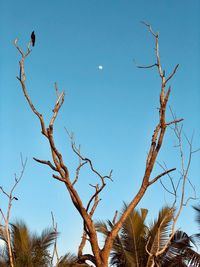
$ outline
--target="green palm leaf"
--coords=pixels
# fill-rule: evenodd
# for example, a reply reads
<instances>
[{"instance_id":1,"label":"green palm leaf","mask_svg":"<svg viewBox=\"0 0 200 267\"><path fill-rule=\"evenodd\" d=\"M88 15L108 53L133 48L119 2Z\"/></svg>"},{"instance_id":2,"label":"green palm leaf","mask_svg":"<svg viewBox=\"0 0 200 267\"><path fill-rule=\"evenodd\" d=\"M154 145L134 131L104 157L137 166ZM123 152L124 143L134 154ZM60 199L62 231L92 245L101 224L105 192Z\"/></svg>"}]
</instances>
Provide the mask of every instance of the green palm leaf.
<instances>
[{"instance_id":1,"label":"green palm leaf","mask_svg":"<svg viewBox=\"0 0 200 267\"><path fill-rule=\"evenodd\" d=\"M123 226L119 234L115 239L113 245L111 253L111 258L110 262L112 266L123 267L137 267L142 266L145 261L146 255L145 248L146 240L147 234L146 236L147 231L146 227L144 223L148 211L145 209L141 209L141 212L133 211L129 216ZM113 226L112 222L108 221L106 223L102 221L98 221L95 225L98 232L102 233L106 237ZM124 202L123 212L126 210L127 206Z\"/></svg>"},{"instance_id":2,"label":"green palm leaf","mask_svg":"<svg viewBox=\"0 0 200 267\"><path fill-rule=\"evenodd\" d=\"M140 212L133 210L130 215L129 215L122 228L120 234L120 238L122 242L126 252L125 254L130 266L142 266L146 261L146 257L145 246L147 239L147 228L145 224L145 221L148 211L147 209L141 209ZM124 204L124 211L127 207L126 203Z\"/></svg>"}]
</instances>

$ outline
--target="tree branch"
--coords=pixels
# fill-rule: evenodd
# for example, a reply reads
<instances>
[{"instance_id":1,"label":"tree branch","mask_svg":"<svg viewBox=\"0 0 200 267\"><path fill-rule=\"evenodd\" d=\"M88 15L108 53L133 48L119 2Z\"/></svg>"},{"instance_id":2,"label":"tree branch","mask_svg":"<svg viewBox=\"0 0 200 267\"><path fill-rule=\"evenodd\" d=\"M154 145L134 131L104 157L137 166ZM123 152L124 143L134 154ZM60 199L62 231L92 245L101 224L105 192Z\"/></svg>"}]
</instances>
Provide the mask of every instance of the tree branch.
<instances>
[{"instance_id":1,"label":"tree branch","mask_svg":"<svg viewBox=\"0 0 200 267\"><path fill-rule=\"evenodd\" d=\"M170 76L166 79L165 83L167 83L175 74L179 66L179 64L177 64Z\"/></svg>"},{"instance_id":2,"label":"tree branch","mask_svg":"<svg viewBox=\"0 0 200 267\"><path fill-rule=\"evenodd\" d=\"M58 169L49 161L37 159L38 158L33 157L34 160L39 163L47 165L53 170L58 172Z\"/></svg>"},{"instance_id":3,"label":"tree branch","mask_svg":"<svg viewBox=\"0 0 200 267\"><path fill-rule=\"evenodd\" d=\"M149 180L149 185L153 184L154 183L163 176L164 176L169 173L176 170L176 168L175 168L168 170L155 177L155 178L150 181Z\"/></svg>"}]
</instances>

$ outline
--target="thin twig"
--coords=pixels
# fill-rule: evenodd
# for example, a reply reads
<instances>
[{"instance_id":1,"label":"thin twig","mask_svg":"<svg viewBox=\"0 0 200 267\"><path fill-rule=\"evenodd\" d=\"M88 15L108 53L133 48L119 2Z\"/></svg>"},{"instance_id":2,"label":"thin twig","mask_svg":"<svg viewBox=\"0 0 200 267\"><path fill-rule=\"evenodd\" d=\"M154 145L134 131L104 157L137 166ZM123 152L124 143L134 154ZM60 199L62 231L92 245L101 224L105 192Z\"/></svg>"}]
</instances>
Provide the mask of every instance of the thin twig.
<instances>
[{"instance_id":1,"label":"thin twig","mask_svg":"<svg viewBox=\"0 0 200 267\"><path fill-rule=\"evenodd\" d=\"M174 168L169 170L168 170L160 174L150 181L149 180L149 185L153 184L154 183L163 176L164 176L169 173L176 170L176 168Z\"/></svg>"},{"instance_id":2,"label":"thin twig","mask_svg":"<svg viewBox=\"0 0 200 267\"><path fill-rule=\"evenodd\" d=\"M152 68L156 66L157 67L158 66L156 62L155 64L145 66L139 65L135 66L138 68L145 69Z\"/></svg>"}]
</instances>

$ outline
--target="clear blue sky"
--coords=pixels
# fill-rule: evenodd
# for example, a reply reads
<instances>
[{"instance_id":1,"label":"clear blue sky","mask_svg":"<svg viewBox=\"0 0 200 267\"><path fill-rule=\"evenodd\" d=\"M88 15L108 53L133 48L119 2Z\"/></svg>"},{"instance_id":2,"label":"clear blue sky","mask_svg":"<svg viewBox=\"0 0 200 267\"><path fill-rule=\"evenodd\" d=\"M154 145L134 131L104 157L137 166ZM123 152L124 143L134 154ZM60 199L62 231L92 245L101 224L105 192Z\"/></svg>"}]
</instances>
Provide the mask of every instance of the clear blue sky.
<instances>
[{"instance_id":1,"label":"clear blue sky","mask_svg":"<svg viewBox=\"0 0 200 267\"><path fill-rule=\"evenodd\" d=\"M81 144L83 154L93 160L94 166L105 175L113 168L113 182L108 182L105 190L101 196L102 200L93 219L112 219L116 209L120 210L124 201L130 201L140 184L145 165L145 159L153 129L157 123L158 113L160 83L156 70L142 70L136 68L133 59L142 64L153 64L155 60L153 38L139 21L144 20L151 23L155 31L160 31L160 49L162 64L168 75L176 64L181 65L171 83L172 91L169 102L179 117L185 118L184 129L188 136L195 130L194 146L199 147L200 127L199 117L200 87L199 64L200 60L200 39L199 22L200 4L199 0L161 0L98 0L23 1L4 1L0 0L0 59L0 85L1 89L0 104L0 144L1 148L0 159L0 183L7 191L12 186L15 172L20 173L20 152L29 158L25 174L16 192L19 201L13 204L12 219L19 218L25 220L32 230L40 231L51 224L50 211L54 212L61 235L59 241L60 253L76 252L81 234L81 221L70 201L64 185L52 179L50 170L45 166L40 165L32 160L33 156L43 159L50 159L50 153L45 139L40 133L39 122L30 110L23 96L20 85L16 78L19 72L19 55L12 42L18 36L20 45L25 48L30 38L31 31L36 30L36 44L31 54L26 61L27 89L35 105L48 122L55 99L54 85L55 80L60 88L66 91L65 103L56 122L56 143L63 154L72 175L77 164L77 159L73 156L64 127L75 133L76 141ZM139 206L150 209L149 220L153 219L169 197L158 183L151 187ZM169 129L159 158L160 162L165 161L168 166L180 168L177 151L174 147L175 139ZM189 204L183 212L178 225L190 234L198 230L193 222L194 214ZM195 154L190 171L190 177L199 195L200 156ZM87 172L83 172L78 187L85 200L91 191L88 184L92 182ZM0 195L1 207L5 206L5 199ZM179 179L178 170L174 175L174 179ZM98 65L103 65L103 71L98 70ZM157 167L154 173L158 174L161 170ZM187 195L191 194L188 184Z\"/></svg>"}]
</instances>

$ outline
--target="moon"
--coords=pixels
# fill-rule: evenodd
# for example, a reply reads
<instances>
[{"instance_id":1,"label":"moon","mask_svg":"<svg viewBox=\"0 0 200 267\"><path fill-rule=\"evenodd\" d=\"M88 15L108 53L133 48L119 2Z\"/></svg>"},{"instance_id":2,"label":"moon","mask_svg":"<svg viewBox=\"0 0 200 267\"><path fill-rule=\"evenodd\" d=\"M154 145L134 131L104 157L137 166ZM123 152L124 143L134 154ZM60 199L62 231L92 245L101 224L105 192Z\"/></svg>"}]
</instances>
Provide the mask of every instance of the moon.
<instances>
[{"instance_id":1,"label":"moon","mask_svg":"<svg viewBox=\"0 0 200 267\"><path fill-rule=\"evenodd\" d=\"M103 66L101 65L99 65L98 68L99 70L103 70Z\"/></svg>"}]
</instances>

